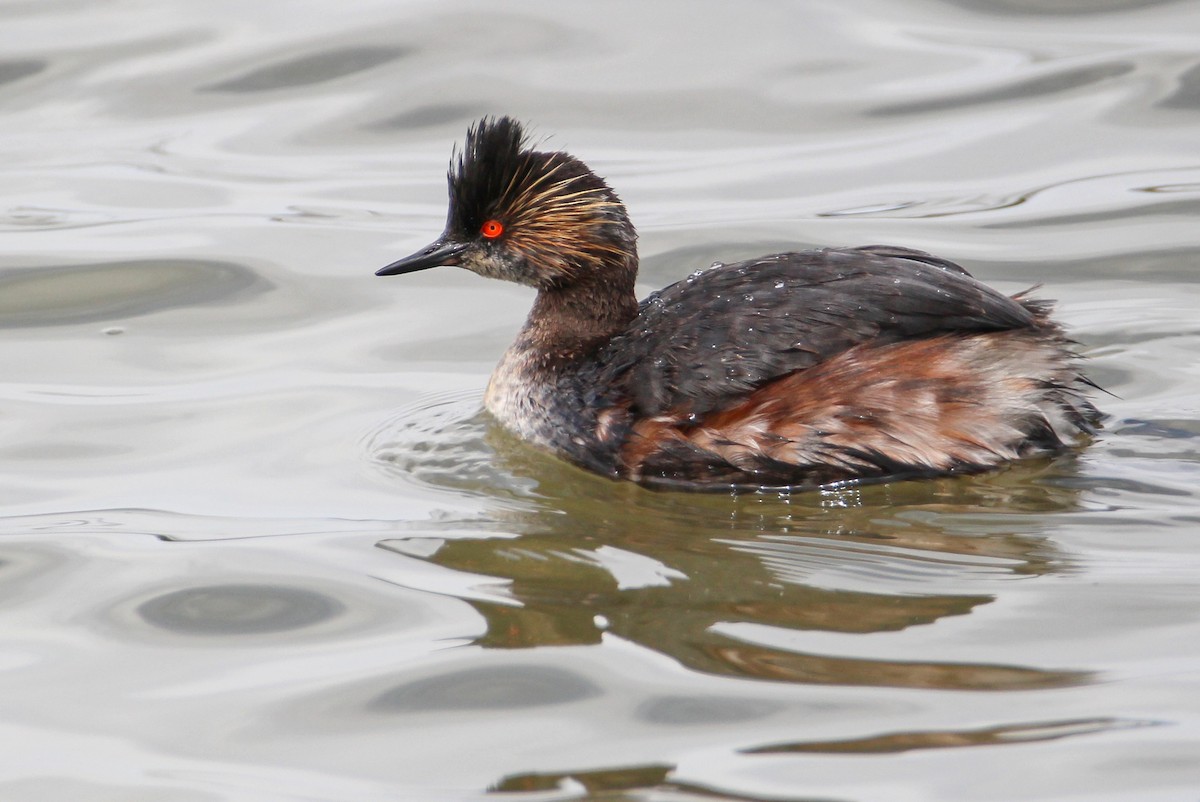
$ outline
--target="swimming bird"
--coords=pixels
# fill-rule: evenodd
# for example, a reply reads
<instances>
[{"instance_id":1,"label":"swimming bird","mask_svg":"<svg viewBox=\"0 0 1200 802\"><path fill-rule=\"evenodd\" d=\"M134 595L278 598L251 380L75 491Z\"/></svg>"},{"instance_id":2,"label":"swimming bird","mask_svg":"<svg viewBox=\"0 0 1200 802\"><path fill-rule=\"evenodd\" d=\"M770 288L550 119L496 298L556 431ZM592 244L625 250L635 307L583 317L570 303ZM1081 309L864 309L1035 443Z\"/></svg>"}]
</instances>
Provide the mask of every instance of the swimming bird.
<instances>
[{"instance_id":1,"label":"swimming bird","mask_svg":"<svg viewBox=\"0 0 1200 802\"><path fill-rule=\"evenodd\" d=\"M568 461L615 479L689 490L810 486L985 471L1015 460L1059 452L1095 434L1101 415L1085 396L1093 384L1081 374L1071 342L1051 316L1052 302L1002 294L977 280L959 265L916 249L877 245L779 253L704 269L638 302L634 291L638 268L637 234L624 205L607 183L578 159L564 152L536 150L519 121L503 117L482 119L468 129L464 147L450 158L448 219L443 234L427 247L376 272L383 277L450 265L536 289L530 316L490 377L484 404L493 417L517 436Z\"/></svg>"}]
</instances>

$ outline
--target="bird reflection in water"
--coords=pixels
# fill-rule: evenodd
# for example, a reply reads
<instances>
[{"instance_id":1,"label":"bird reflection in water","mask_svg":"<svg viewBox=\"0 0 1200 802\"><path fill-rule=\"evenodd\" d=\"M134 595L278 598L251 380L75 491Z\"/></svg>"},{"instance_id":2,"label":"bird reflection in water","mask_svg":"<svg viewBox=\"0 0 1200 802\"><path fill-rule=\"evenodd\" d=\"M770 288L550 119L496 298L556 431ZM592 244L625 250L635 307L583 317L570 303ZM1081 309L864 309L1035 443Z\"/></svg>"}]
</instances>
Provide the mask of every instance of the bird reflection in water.
<instances>
[{"instance_id":1,"label":"bird reflection in water","mask_svg":"<svg viewBox=\"0 0 1200 802\"><path fill-rule=\"evenodd\" d=\"M423 523L415 538L440 544L421 558L454 571L506 581L507 600L466 599L487 621L487 631L475 642L483 648L508 649L599 643L605 632L661 653L694 670L713 675L797 683L968 690L1024 690L1086 683L1088 672L1006 664L877 659L804 652L749 632L893 633L967 614L993 601L1006 580L1059 572L1065 558L1037 533L1046 513L1077 508L1071 458L1022 464L994 474L796 493L728 496L654 492L593 476L533 451L492 426L485 435L489 458L509 475L526 478L525 490L500 490L485 520L447 523L454 536L440 539L435 525ZM381 548L412 555L404 538L381 541ZM479 528L479 537L462 536L470 528Z\"/></svg>"}]
</instances>

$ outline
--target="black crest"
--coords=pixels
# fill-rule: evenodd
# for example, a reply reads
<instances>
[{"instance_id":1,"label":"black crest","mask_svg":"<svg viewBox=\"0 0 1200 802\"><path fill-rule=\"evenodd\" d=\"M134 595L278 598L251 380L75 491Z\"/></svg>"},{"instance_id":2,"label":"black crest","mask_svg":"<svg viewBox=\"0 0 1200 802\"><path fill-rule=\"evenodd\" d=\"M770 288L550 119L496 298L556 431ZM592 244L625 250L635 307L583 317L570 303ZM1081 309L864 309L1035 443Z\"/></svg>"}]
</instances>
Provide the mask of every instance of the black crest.
<instances>
[{"instance_id":1,"label":"black crest","mask_svg":"<svg viewBox=\"0 0 1200 802\"><path fill-rule=\"evenodd\" d=\"M501 207L519 186L528 181L545 159L530 148L526 132L520 123L507 116L497 118L485 117L469 128L463 149L453 156L448 177L452 215L469 228L474 228Z\"/></svg>"}]
</instances>

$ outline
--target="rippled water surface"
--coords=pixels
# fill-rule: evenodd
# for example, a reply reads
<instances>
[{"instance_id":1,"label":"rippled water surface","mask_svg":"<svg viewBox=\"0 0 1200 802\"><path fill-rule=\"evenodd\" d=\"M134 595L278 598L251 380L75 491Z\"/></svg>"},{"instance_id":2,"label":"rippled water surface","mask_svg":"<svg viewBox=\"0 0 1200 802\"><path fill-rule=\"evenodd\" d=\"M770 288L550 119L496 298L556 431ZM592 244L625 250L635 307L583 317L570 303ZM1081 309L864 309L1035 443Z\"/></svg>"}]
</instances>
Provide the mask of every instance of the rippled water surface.
<instances>
[{"instance_id":1,"label":"rippled water surface","mask_svg":"<svg viewBox=\"0 0 1200 802\"><path fill-rule=\"evenodd\" d=\"M1200 5L1186 0L929 0L781 3L183 2L16 0L0 5L0 505L0 798L18 800L936 800L1200 800ZM441 231L450 146L483 113L512 113L589 162L619 190L640 230L645 292L716 261L817 244L895 243L937 251L1011 293L1040 282L1079 341L1110 417L1104 437L1086 452L982 476L780 496L656 493L590 476L530 450L492 427L478 409L487 374L529 307L530 293L449 269L384 280L371 273Z\"/></svg>"}]
</instances>

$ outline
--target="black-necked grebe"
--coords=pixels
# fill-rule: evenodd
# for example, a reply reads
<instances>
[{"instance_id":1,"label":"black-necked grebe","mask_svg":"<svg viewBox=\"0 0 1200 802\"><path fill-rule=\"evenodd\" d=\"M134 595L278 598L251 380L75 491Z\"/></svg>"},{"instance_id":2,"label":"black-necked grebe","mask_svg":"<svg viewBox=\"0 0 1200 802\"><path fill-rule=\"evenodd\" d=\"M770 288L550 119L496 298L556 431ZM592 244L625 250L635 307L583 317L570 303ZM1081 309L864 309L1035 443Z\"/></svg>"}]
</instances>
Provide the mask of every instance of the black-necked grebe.
<instances>
[{"instance_id":1,"label":"black-necked grebe","mask_svg":"<svg viewBox=\"0 0 1200 802\"><path fill-rule=\"evenodd\" d=\"M468 129L465 147L450 164L448 225L434 244L377 272L391 276L449 264L538 290L529 318L491 376L485 399L487 410L516 435L580 465L614 478L691 489L817 485L851 480L922 476L986 470L1011 460L1058 451L1096 430L1100 415L1082 394L1092 384L1078 372L1070 343L1049 316L1051 303L1004 295L980 283L954 263L912 249L878 246L783 253L700 271L638 303L636 233L617 195L583 163L566 153L532 150L519 122L487 118Z\"/></svg>"}]
</instances>

